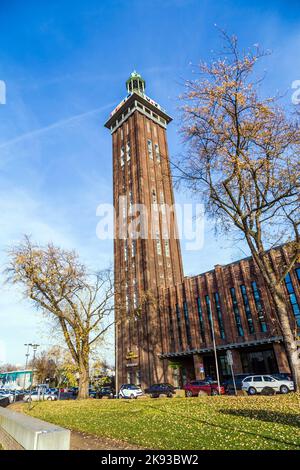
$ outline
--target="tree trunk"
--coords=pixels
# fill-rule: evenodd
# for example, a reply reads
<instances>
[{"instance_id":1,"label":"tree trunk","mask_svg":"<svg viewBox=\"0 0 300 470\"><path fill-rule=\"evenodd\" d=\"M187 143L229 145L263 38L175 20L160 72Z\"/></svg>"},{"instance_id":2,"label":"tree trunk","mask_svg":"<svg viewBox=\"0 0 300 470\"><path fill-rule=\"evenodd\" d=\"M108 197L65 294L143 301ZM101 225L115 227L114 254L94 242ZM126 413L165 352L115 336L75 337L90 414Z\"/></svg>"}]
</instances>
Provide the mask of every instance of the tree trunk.
<instances>
[{"instance_id":1,"label":"tree trunk","mask_svg":"<svg viewBox=\"0 0 300 470\"><path fill-rule=\"evenodd\" d=\"M273 298L277 312L283 336L284 343L289 364L295 385L298 391L300 388L300 361L299 354L300 352L297 346L297 342L294 335L290 324L288 311L287 307L286 302L282 297L281 287L275 287L273 290Z\"/></svg>"},{"instance_id":2,"label":"tree trunk","mask_svg":"<svg viewBox=\"0 0 300 470\"><path fill-rule=\"evenodd\" d=\"M88 361L84 360L82 360L79 365L79 384L78 399L87 399L89 396L89 368Z\"/></svg>"}]
</instances>

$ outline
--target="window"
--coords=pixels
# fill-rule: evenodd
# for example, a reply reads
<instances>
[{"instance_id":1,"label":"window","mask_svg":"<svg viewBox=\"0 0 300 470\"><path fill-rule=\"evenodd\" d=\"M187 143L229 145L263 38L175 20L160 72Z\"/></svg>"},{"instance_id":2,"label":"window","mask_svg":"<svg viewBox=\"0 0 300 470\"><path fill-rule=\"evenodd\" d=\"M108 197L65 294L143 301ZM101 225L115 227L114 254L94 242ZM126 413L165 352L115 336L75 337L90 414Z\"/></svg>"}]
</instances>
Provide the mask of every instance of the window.
<instances>
[{"instance_id":1,"label":"window","mask_svg":"<svg viewBox=\"0 0 300 470\"><path fill-rule=\"evenodd\" d=\"M260 325L261 330L262 332L266 332L267 331L267 327L264 316L264 310L262 305L260 292L258 288L257 284L254 280L251 284L252 286L253 295L256 307L258 313L258 317Z\"/></svg>"},{"instance_id":2,"label":"window","mask_svg":"<svg viewBox=\"0 0 300 470\"><path fill-rule=\"evenodd\" d=\"M178 304L176 304L176 312L177 322L178 330L179 344L181 351L183 347L182 339L182 335L181 320L180 310Z\"/></svg>"},{"instance_id":3,"label":"window","mask_svg":"<svg viewBox=\"0 0 300 470\"><path fill-rule=\"evenodd\" d=\"M233 286L232 288L230 288L232 302L233 306L233 310L235 318L236 325L237 331L239 336L244 336L244 332L243 330L242 323L238 306L235 289Z\"/></svg>"},{"instance_id":4,"label":"window","mask_svg":"<svg viewBox=\"0 0 300 470\"><path fill-rule=\"evenodd\" d=\"M171 257L170 256L169 241L167 240L165 240L165 254L167 257Z\"/></svg>"},{"instance_id":5,"label":"window","mask_svg":"<svg viewBox=\"0 0 300 470\"><path fill-rule=\"evenodd\" d=\"M132 240L131 249L131 256L134 257L136 256L136 240Z\"/></svg>"},{"instance_id":6,"label":"window","mask_svg":"<svg viewBox=\"0 0 300 470\"><path fill-rule=\"evenodd\" d=\"M295 271L297 278L300 284L300 267L298 268L296 268Z\"/></svg>"},{"instance_id":7,"label":"window","mask_svg":"<svg viewBox=\"0 0 300 470\"><path fill-rule=\"evenodd\" d=\"M155 144L155 150L156 158L157 162L160 162L161 161L160 157L159 146L158 144Z\"/></svg>"},{"instance_id":8,"label":"window","mask_svg":"<svg viewBox=\"0 0 300 470\"><path fill-rule=\"evenodd\" d=\"M221 338L224 339L225 339L225 333L223 321L219 295L218 293L214 293L215 304L219 328Z\"/></svg>"},{"instance_id":9,"label":"window","mask_svg":"<svg viewBox=\"0 0 300 470\"><path fill-rule=\"evenodd\" d=\"M209 321L211 337L213 340L214 333L214 329L212 321L212 315L210 299L208 295L206 295L205 298L207 313Z\"/></svg>"},{"instance_id":10,"label":"window","mask_svg":"<svg viewBox=\"0 0 300 470\"><path fill-rule=\"evenodd\" d=\"M126 145L126 151L127 161L129 161L131 157L131 151L130 142L128 141Z\"/></svg>"},{"instance_id":11,"label":"window","mask_svg":"<svg viewBox=\"0 0 300 470\"><path fill-rule=\"evenodd\" d=\"M191 337L190 324L188 310L187 302L185 300L183 303L183 308L185 321L186 329L187 343L190 348L192 345Z\"/></svg>"},{"instance_id":12,"label":"window","mask_svg":"<svg viewBox=\"0 0 300 470\"><path fill-rule=\"evenodd\" d=\"M202 341L205 341L205 330L204 325L203 314L202 310L200 297L197 297L197 307L199 324L200 334Z\"/></svg>"},{"instance_id":13,"label":"window","mask_svg":"<svg viewBox=\"0 0 300 470\"><path fill-rule=\"evenodd\" d=\"M123 140L123 128L121 128L120 131L121 140Z\"/></svg>"},{"instance_id":14,"label":"window","mask_svg":"<svg viewBox=\"0 0 300 470\"><path fill-rule=\"evenodd\" d=\"M290 273L285 277L285 283L289 298L293 312L294 313L297 325L300 329L300 310L299 306L292 281L292 279Z\"/></svg>"},{"instance_id":15,"label":"window","mask_svg":"<svg viewBox=\"0 0 300 470\"><path fill-rule=\"evenodd\" d=\"M138 304L138 297L137 286L137 282L135 278L133 281L133 304L135 309L137 308Z\"/></svg>"},{"instance_id":16,"label":"window","mask_svg":"<svg viewBox=\"0 0 300 470\"><path fill-rule=\"evenodd\" d=\"M240 287L242 296L243 298L244 307L246 315L248 325L248 329L250 334L253 334L255 331L253 323L252 315L248 297L247 292L246 286L245 285L241 285Z\"/></svg>"},{"instance_id":17,"label":"window","mask_svg":"<svg viewBox=\"0 0 300 470\"><path fill-rule=\"evenodd\" d=\"M275 382L275 379L271 378L273 377L267 376L263 376L263 380L266 382Z\"/></svg>"},{"instance_id":18,"label":"window","mask_svg":"<svg viewBox=\"0 0 300 470\"><path fill-rule=\"evenodd\" d=\"M253 382L262 382L262 377L260 376L257 376L253 377Z\"/></svg>"},{"instance_id":19,"label":"window","mask_svg":"<svg viewBox=\"0 0 300 470\"><path fill-rule=\"evenodd\" d=\"M149 154L150 159L153 159L153 155L152 142L149 138L147 141L148 152L148 156Z\"/></svg>"},{"instance_id":20,"label":"window","mask_svg":"<svg viewBox=\"0 0 300 470\"><path fill-rule=\"evenodd\" d=\"M125 166L124 165L124 146L122 146L121 149L120 155L121 167Z\"/></svg>"},{"instance_id":21,"label":"window","mask_svg":"<svg viewBox=\"0 0 300 470\"><path fill-rule=\"evenodd\" d=\"M147 132L150 133L150 123L148 119L147 122Z\"/></svg>"},{"instance_id":22,"label":"window","mask_svg":"<svg viewBox=\"0 0 300 470\"><path fill-rule=\"evenodd\" d=\"M126 263L127 260L127 251L128 253L127 244L127 240L125 240L124 243L124 259Z\"/></svg>"},{"instance_id":23,"label":"window","mask_svg":"<svg viewBox=\"0 0 300 470\"><path fill-rule=\"evenodd\" d=\"M157 199L156 192L153 188L152 193L152 200L153 204L156 204L157 203Z\"/></svg>"},{"instance_id":24,"label":"window","mask_svg":"<svg viewBox=\"0 0 300 470\"><path fill-rule=\"evenodd\" d=\"M170 347L171 351L175 351L175 341L173 325L172 312L172 310L170 306L169 308L169 329Z\"/></svg>"}]
</instances>

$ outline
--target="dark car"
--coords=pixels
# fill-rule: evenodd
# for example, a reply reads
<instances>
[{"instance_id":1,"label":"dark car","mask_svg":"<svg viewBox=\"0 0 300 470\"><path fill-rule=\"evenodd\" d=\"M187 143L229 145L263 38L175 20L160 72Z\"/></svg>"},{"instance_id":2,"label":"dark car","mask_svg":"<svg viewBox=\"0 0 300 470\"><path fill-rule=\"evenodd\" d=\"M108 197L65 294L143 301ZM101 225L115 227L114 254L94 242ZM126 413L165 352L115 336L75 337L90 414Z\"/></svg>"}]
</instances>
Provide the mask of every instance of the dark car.
<instances>
[{"instance_id":1,"label":"dark car","mask_svg":"<svg viewBox=\"0 0 300 470\"><path fill-rule=\"evenodd\" d=\"M223 385L225 389L227 394L231 395L235 393L234 385L232 377L231 377L226 380L222 382L222 386ZM235 374L234 377L235 384L236 388L236 390L242 390L242 380L250 375L254 375L251 373L247 373L249 374L242 373L244 374Z\"/></svg>"},{"instance_id":2,"label":"dark car","mask_svg":"<svg viewBox=\"0 0 300 470\"><path fill-rule=\"evenodd\" d=\"M165 395L169 398L172 398L173 394L175 394L175 390L173 386L171 384L165 383L160 383L158 384L153 384L148 388L145 391L145 393L150 395L152 399L153 398L157 398L161 395Z\"/></svg>"},{"instance_id":3,"label":"dark car","mask_svg":"<svg viewBox=\"0 0 300 470\"><path fill-rule=\"evenodd\" d=\"M224 386L220 386L220 391L217 383L208 381L206 380L196 380L190 382L183 387L184 388L186 397L191 397L198 396L199 392L203 392L209 395L217 395L221 394L221 395L225 394L225 390Z\"/></svg>"},{"instance_id":4,"label":"dark car","mask_svg":"<svg viewBox=\"0 0 300 470\"><path fill-rule=\"evenodd\" d=\"M97 398L97 393L98 393L97 391L93 389L89 389L89 397L92 398Z\"/></svg>"},{"instance_id":5,"label":"dark car","mask_svg":"<svg viewBox=\"0 0 300 470\"><path fill-rule=\"evenodd\" d=\"M115 390L110 386L103 386L105 387L101 387L97 392L97 398L102 399L103 397L107 397L111 399L113 399L115 396Z\"/></svg>"}]
</instances>

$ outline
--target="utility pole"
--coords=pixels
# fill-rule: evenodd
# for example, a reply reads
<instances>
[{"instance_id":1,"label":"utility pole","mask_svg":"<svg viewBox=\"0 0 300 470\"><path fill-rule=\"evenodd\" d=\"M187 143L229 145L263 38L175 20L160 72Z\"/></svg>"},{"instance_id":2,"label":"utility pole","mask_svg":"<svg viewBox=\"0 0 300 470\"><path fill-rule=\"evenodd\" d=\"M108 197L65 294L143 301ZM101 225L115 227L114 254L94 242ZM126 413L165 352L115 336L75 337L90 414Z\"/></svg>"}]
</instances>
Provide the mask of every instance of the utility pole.
<instances>
[{"instance_id":1,"label":"utility pole","mask_svg":"<svg viewBox=\"0 0 300 470\"><path fill-rule=\"evenodd\" d=\"M27 351L25 355L26 359L25 364L25 371L27 370L29 354L29 349L32 345L31 343L26 344L28 343L24 344L25 347L27 347ZM26 372L24 375L23 389L25 390L26 378Z\"/></svg>"},{"instance_id":2,"label":"utility pole","mask_svg":"<svg viewBox=\"0 0 300 470\"><path fill-rule=\"evenodd\" d=\"M30 387L30 394L29 403L31 403L32 388L33 384L34 374L35 361L36 357L36 354L37 348L41 345L37 344L31 344L32 349L33 347L33 352L32 369L32 377Z\"/></svg>"},{"instance_id":3,"label":"utility pole","mask_svg":"<svg viewBox=\"0 0 300 470\"><path fill-rule=\"evenodd\" d=\"M216 372L217 377L218 389L219 395L221 390L220 388L220 384L219 371L216 346L215 337L214 324L211 309L210 310L210 319L212 335L213 347L215 360Z\"/></svg>"}]
</instances>

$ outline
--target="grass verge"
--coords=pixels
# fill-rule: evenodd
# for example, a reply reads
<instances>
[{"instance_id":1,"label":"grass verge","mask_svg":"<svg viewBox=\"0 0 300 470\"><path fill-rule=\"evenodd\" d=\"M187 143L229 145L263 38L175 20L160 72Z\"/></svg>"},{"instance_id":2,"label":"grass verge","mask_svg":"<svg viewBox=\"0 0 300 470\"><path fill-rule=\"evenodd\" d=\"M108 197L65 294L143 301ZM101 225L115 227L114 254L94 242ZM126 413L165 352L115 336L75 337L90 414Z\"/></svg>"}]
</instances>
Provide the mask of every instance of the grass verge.
<instances>
[{"instance_id":1,"label":"grass verge","mask_svg":"<svg viewBox=\"0 0 300 470\"><path fill-rule=\"evenodd\" d=\"M248 397L206 397L186 399L128 400L100 400L66 401L36 403L30 412L27 405L22 405L22 411L36 417L71 429L109 438L117 439L146 448L161 449L300 449L300 393L267 397L262 396Z\"/></svg>"}]
</instances>

